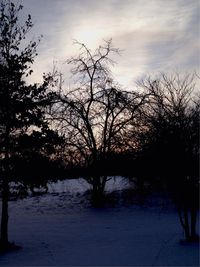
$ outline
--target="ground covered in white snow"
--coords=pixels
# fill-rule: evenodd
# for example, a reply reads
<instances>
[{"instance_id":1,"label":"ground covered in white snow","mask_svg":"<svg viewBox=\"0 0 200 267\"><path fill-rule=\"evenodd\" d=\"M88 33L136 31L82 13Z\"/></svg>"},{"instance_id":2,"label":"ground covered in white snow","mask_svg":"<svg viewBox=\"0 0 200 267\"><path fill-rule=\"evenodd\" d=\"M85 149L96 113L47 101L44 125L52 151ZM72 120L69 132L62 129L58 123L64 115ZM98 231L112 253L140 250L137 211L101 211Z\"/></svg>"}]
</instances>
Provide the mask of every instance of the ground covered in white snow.
<instances>
[{"instance_id":1,"label":"ground covered in white snow","mask_svg":"<svg viewBox=\"0 0 200 267\"><path fill-rule=\"evenodd\" d=\"M56 185L51 185L50 193L40 196L31 197L21 200L10 202L10 221L9 226L10 240L23 247L19 250L14 252L4 254L0 256L0 266L116 266L198 266L199 254L199 248L198 244L184 244L179 241L183 236L182 230L179 223L176 211L167 199L162 199L157 195L151 196L142 204L135 203L131 205L124 202L111 207L96 209L91 207L83 190L79 192L79 187L76 182L70 181L72 190L62 189L65 188L61 182ZM85 188L82 183L81 188Z\"/></svg>"}]
</instances>

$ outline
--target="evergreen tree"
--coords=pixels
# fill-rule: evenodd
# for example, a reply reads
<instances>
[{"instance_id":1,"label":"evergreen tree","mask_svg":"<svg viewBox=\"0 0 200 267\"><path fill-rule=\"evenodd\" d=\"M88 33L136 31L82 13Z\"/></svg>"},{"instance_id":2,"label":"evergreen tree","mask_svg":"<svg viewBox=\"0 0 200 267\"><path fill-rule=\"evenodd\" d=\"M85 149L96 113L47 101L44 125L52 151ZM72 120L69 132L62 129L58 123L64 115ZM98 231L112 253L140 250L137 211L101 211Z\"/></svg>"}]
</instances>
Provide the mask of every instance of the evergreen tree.
<instances>
[{"instance_id":1,"label":"evergreen tree","mask_svg":"<svg viewBox=\"0 0 200 267\"><path fill-rule=\"evenodd\" d=\"M34 41L26 42L26 35L33 26L30 14L24 24L20 25L20 18L19 14L23 7L22 5L17 6L9 0L4 0L0 2L0 136L1 148L0 152L1 166L1 177L0 177L2 184L1 188L2 202L2 209L0 239L0 249L4 250L12 247L8 239L8 211L9 189L9 182L11 179L11 172L13 159L22 152L19 145L19 137L25 134L31 134L35 130L41 133L43 129L48 127L44 122L45 112L44 108L48 102L47 88L49 80L46 77L42 85L27 85L25 80L32 72L31 65L34 61L36 55L36 50L39 40L36 42Z\"/></svg>"}]
</instances>

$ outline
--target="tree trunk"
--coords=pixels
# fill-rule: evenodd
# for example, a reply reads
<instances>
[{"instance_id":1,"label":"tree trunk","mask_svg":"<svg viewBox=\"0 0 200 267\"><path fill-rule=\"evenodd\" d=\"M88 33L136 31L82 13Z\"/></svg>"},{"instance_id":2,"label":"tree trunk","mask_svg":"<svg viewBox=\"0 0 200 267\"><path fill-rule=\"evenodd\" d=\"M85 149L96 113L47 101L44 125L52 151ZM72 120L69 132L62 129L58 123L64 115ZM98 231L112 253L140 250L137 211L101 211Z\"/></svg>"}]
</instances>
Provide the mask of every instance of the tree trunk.
<instances>
[{"instance_id":1,"label":"tree trunk","mask_svg":"<svg viewBox=\"0 0 200 267\"><path fill-rule=\"evenodd\" d=\"M8 241L8 217L9 219L8 212L8 200L9 194L8 181L7 183L6 178L4 178L2 192L2 206L1 223L1 233L0 244L2 247L6 247L7 246L9 242Z\"/></svg>"},{"instance_id":2,"label":"tree trunk","mask_svg":"<svg viewBox=\"0 0 200 267\"><path fill-rule=\"evenodd\" d=\"M186 240L189 240L190 238L190 234L189 223L188 212L186 208L184 208L184 218L185 230L184 228L185 232L185 236Z\"/></svg>"},{"instance_id":3,"label":"tree trunk","mask_svg":"<svg viewBox=\"0 0 200 267\"><path fill-rule=\"evenodd\" d=\"M191 209L191 239L194 240L197 238L196 230L196 226L197 212L195 209L195 207Z\"/></svg>"},{"instance_id":4,"label":"tree trunk","mask_svg":"<svg viewBox=\"0 0 200 267\"><path fill-rule=\"evenodd\" d=\"M1 223L0 242L1 248L5 248L4 249L9 245L8 238L8 218L9 218L8 213L8 209L9 189L9 143L10 129L8 125L7 125L6 129L5 140L5 150L4 169L3 179L2 190L2 204Z\"/></svg>"},{"instance_id":5,"label":"tree trunk","mask_svg":"<svg viewBox=\"0 0 200 267\"><path fill-rule=\"evenodd\" d=\"M101 178L98 176L97 176L93 178L93 188L92 197L93 205L96 207L101 207L103 205L104 195L104 188L102 186L101 182Z\"/></svg>"}]
</instances>

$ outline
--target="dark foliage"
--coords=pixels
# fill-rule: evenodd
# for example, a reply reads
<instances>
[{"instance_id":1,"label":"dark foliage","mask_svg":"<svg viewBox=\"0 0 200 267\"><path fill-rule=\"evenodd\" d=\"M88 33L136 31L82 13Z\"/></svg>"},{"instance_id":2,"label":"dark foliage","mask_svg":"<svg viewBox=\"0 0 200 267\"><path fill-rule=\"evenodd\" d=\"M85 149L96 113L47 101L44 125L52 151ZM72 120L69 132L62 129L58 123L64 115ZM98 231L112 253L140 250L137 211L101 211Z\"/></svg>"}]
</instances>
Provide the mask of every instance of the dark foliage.
<instances>
[{"instance_id":1,"label":"dark foliage","mask_svg":"<svg viewBox=\"0 0 200 267\"><path fill-rule=\"evenodd\" d=\"M2 205L1 228L1 232L0 241L1 247L10 247L8 239L8 210L9 188L9 182L16 178L17 173L15 171L19 167L18 163L20 158L24 160L25 150L29 151L33 150L33 145L37 144L35 150L37 150L38 146L42 147L41 143L44 132L47 132L48 126L45 117L45 106L49 103L51 95L47 94L47 87L50 81L50 77L44 77L44 82L40 85L36 84L32 85L27 85L24 78L32 73L31 66L36 55L36 49L38 42L32 41L24 46L26 35L33 25L32 24L30 14L22 27L19 22L19 13L22 9L22 5L16 6L10 1L1 1L0 8L0 144L0 165ZM28 142L28 147L24 150L22 143L27 139L33 139ZM33 141L37 134L37 142L33 143Z\"/></svg>"}]
</instances>

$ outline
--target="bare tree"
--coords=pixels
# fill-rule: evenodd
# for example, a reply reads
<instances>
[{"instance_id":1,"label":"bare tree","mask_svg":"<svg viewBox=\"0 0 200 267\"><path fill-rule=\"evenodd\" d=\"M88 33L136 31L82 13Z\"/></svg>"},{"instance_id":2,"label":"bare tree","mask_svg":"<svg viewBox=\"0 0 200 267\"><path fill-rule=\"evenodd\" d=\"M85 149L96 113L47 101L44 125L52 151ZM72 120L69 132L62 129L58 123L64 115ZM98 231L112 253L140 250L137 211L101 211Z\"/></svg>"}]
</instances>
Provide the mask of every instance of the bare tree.
<instances>
[{"instance_id":1,"label":"bare tree","mask_svg":"<svg viewBox=\"0 0 200 267\"><path fill-rule=\"evenodd\" d=\"M193 240L197 238L195 228L198 205L198 169L199 147L199 106L198 102L194 103L194 96L193 92L195 87L195 79L194 75L188 75L184 76L179 74L170 75L162 74L156 79L149 78L140 82L140 86L149 94L149 103L146 107L145 120L146 120L147 130L145 133L146 142L144 142L143 152L147 155L152 174L162 178L167 184L173 194L173 197L177 206L180 220L185 232L185 236L187 240Z\"/></svg>"},{"instance_id":2,"label":"bare tree","mask_svg":"<svg viewBox=\"0 0 200 267\"><path fill-rule=\"evenodd\" d=\"M67 151L77 161L81 164L86 167L88 171L86 179L92 186L93 195L97 203L102 197L108 177L104 163L107 159L112 151L116 151L123 148L123 136L127 130L127 126L132 122L142 103L141 95L134 93L121 90L117 84L113 82L110 70L109 65L114 63L110 57L113 53L119 53L118 49L113 48L110 40L105 42L103 46L99 46L93 54L84 44L76 43L80 46L81 52L78 57L71 58L68 63L74 65L72 73L77 78L78 84L75 89L67 90L61 90L59 96L60 103L57 103L52 110L52 114L55 124L63 130L65 135Z\"/></svg>"}]
</instances>

